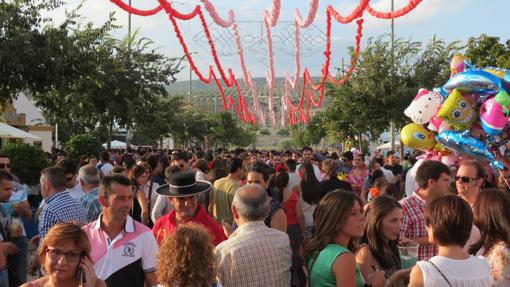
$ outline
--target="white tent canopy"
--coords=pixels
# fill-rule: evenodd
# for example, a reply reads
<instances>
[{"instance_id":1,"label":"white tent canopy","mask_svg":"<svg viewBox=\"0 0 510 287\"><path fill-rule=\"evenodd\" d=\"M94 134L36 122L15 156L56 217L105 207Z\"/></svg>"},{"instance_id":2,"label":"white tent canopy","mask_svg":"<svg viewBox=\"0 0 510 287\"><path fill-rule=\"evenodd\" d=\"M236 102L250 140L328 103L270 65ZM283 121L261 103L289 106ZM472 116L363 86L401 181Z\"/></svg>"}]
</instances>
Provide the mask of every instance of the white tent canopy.
<instances>
[{"instance_id":1,"label":"white tent canopy","mask_svg":"<svg viewBox=\"0 0 510 287\"><path fill-rule=\"evenodd\" d=\"M125 149L126 147L126 143L118 140L115 140L111 141L111 148L114 149ZM107 143L102 144L103 148L107 148ZM130 145L130 148L137 148L136 146L132 145Z\"/></svg>"},{"instance_id":2,"label":"white tent canopy","mask_svg":"<svg viewBox=\"0 0 510 287\"><path fill-rule=\"evenodd\" d=\"M4 123L0 123L0 138L19 139L28 139L33 140L40 141L43 139L40 137L32 134Z\"/></svg>"},{"instance_id":3,"label":"white tent canopy","mask_svg":"<svg viewBox=\"0 0 510 287\"><path fill-rule=\"evenodd\" d=\"M387 142L387 143L382 144L378 146L377 145L377 149L382 150L391 149L391 142ZM395 147L399 147L400 145L400 141L397 141L396 139L395 143Z\"/></svg>"}]
</instances>

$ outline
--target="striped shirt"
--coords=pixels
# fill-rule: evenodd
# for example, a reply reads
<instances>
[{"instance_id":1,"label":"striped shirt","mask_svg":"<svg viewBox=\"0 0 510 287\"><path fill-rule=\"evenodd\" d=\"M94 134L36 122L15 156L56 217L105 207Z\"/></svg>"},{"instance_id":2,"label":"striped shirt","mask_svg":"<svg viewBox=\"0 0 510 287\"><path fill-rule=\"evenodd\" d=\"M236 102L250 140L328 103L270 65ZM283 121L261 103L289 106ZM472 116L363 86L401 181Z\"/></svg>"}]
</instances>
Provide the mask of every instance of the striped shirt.
<instances>
[{"instance_id":1,"label":"striped shirt","mask_svg":"<svg viewBox=\"0 0 510 287\"><path fill-rule=\"evenodd\" d=\"M87 224L87 217L82 204L70 196L68 192L61 191L63 192L58 192L44 199L47 206L41 213L41 219L38 227L41 240L45 237L50 228L55 224L69 222L74 222L83 224Z\"/></svg>"}]
</instances>

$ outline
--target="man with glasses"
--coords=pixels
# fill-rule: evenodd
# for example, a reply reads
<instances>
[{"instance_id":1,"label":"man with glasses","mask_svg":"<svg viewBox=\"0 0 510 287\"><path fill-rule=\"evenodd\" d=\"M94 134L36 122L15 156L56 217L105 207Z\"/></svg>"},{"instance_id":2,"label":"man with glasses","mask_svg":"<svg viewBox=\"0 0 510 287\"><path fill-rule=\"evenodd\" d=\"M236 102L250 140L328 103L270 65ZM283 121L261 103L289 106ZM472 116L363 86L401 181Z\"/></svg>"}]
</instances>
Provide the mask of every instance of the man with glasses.
<instances>
[{"instance_id":1,"label":"man with glasses","mask_svg":"<svg viewBox=\"0 0 510 287\"><path fill-rule=\"evenodd\" d=\"M198 195L202 193L207 192L211 189L211 183L203 181L196 181L195 176L193 172L184 172L180 171L171 174L168 179L168 183L159 187L155 192L162 197L167 197L173 207L172 211L166 215L158 219L153 228L153 233L159 245L162 243L163 239L173 232L178 225L183 224L191 223L191 222L200 224L208 230L212 237L214 245L217 245L226 239L223 229L212 217L207 214L204 207L198 204Z\"/></svg>"},{"instance_id":2,"label":"man with glasses","mask_svg":"<svg viewBox=\"0 0 510 287\"><path fill-rule=\"evenodd\" d=\"M105 280L106 284L111 287L118 286L125 286L140 287L157 285L157 280L155 272L156 266L156 255L159 249L149 228L134 220L128 215L131 209L133 197L131 183L128 178L121 175L111 175L103 178L99 188L99 200L103 211L97 220L82 227L89 239L91 246L91 258L94 263L95 272L98 278Z\"/></svg>"},{"instance_id":3,"label":"man with glasses","mask_svg":"<svg viewBox=\"0 0 510 287\"><path fill-rule=\"evenodd\" d=\"M192 171L192 169L190 167L188 154L186 152L182 151L179 151L172 154L172 159L173 165L174 165L178 166L181 171Z\"/></svg>"},{"instance_id":4,"label":"man with glasses","mask_svg":"<svg viewBox=\"0 0 510 287\"><path fill-rule=\"evenodd\" d=\"M8 260L12 261L13 258L19 258L19 248L13 243L8 241L10 237L15 234L11 233L11 228L9 217L3 205L0 208L0 240L2 248L1 247L0 253L8 255ZM0 173L0 203L7 203L11 196L13 189L13 176L8 172L1 170ZM0 287L9 287L8 273L7 269L0 270ZM17 276L24 275L20 273L25 273L24 278L18 278L25 280L22 282L26 282L26 274L25 269L18 271L19 267L17 264L14 268ZM12 230L15 233L19 233L19 226L17 230ZM26 264L27 260L25 259L25 263L24 267L26 268ZM25 257L26 255L26 247L25 249Z\"/></svg>"},{"instance_id":5,"label":"man with glasses","mask_svg":"<svg viewBox=\"0 0 510 287\"><path fill-rule=\"evenodd\" d=\"M472 208L479 194L484 183L485 177L485 170L482 165L478 162L474 161L464 161L460 163L460 164L455 177L455 182L459 197L465 200ZM464 249L469 252L469 247L474 244L478 242L481 237L480 230L473 224L469 239L466 243Z\"/></svg>"},{"instance_id":6,"label":"man with glasses","mask_svg":"<svg viewBox=\"0 0 510 287\"><path fill-rule=\"evenodd\" d=\"M485 178L485 171L481 164L475 161L462 161L457 171L457 175L455 176L456 186L459 196L465 200L472 208L480 192L484 182Z\"/></svg>"},{"instance_id":7,"label":"man with glasses","mask_svg":"<svg viewBox=\"0 0 510 287\"><path fill-rule=\"evenodd\" d=\"M14 243L19 251L8 258L10 268L12 268L20 281L24 283L27 281L27 275L26 271L27 267L28 242L25 229L24 230L23 221L31 219L32 214L28 200L28 194L27 192L20 183L16 176L11 173L11 166L9 156L2 154L0 157L0 171L8 173L13 177L11 195L7 202L2 201L2 206L6 215L10 219L10 223L19 226L19 232L10 235L11 242Z\"/></svg>"}]
</instances>

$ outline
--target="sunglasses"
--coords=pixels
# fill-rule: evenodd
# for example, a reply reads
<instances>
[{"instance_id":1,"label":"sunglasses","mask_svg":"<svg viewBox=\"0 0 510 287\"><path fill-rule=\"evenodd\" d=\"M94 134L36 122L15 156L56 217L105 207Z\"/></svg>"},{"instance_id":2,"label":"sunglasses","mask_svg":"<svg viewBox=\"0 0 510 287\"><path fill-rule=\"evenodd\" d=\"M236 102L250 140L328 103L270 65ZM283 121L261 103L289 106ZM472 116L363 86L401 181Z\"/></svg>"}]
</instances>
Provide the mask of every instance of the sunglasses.
<instances>
[{"instance_id":1,"label":"sunglasses","mask_svg":"<svg viewBox=\"0 0 510 287\"><path fill-rule=\"evenodd\" d=\"M9 164L0 163L0 169L9 168L11 168L11 164L7 163Z\"/></svg>"},{"instance_id":2,"label":"sunglasses","mask_svg":"<svg viewBox=\"0 0 510 287\"><path fill-rule=\"evenodd\" d=\"M471 178L467 176L455 176L455 181L457 181L461 180L461 182L465 183L469 183L473 180L477 180L480 178Z\"/></svg>"}]
</instances>

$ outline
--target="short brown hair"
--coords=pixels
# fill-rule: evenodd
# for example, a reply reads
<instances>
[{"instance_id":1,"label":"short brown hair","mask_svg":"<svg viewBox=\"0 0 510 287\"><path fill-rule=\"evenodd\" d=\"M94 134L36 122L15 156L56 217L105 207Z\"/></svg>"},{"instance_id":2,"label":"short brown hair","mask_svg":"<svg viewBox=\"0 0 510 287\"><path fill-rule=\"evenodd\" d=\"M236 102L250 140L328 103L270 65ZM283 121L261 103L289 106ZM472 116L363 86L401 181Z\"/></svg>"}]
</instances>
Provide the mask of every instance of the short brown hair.
<instances>
[{"instance_id":1,"label":"short brown hair","mask_svg":"<svg viewBox=\"0 0 510 287\"><path fill-rule=\"evenodd\" d=\"M432 179L436 181L441 177L441 174L445 173L449 175L450 171L449 167L441 162L433 160L426 160L419 166L417 171L415 179L419 187L424 189L428 187L428 179Z\"/></svg>"},{"instance_id":2,"label":"short brown hair","mask_svg":"<svg viewBox=\"0 0 510 287\"><path fill-rule=\"evenodd\" d=\"M338 167L338 165L336 161L328 158L322 162L322 169L324 173L330 177L335 177L337 173Z\"/></svg>"},{"instance_id":3,"label":"short brown hair","mask_svg":"<svg viewBox=\"0 0 510 287\"><path fill-rule=\"evenodd\" d=\"M475 168L476 170L476 174L477 178L485 179L486 172L482 165L478 162L473 160L469 160L465 161L462 161L459 165L459 169L461 165L462 166L471 166Z\"/></svg>"},{"instance_id":4,"label":"short brown hair","mask_svg":"<svg viewBox=\"0 0 510 287\"><path fill-rule=\"evenodd\" d=\"M56 191L62 191L66 189L66 181L65 172L64 168L56 166L52 167L48 167L41 171L41 177L43 177L50 182L53 187Z\"/></svg>"},{"instance_id":5,"label":"short brown hair","mask_svg":"<svg viewBox=\"0 0 510 287\"><path fill-rule=\"evenodd\" d=\"M50 228L47 234L44 238L38 250L38 258L40 263L43 264L44 260L44 257L48 247L55 247L59 246L64 245L71 242L79 249L82 256L88 256L91 250L91 246L88 237L79 224L72 222L68 222L66 223L61 223L57 224Z\"/></svg>"},{"instance_id":6,"label":"short brown hair","mask_svg":"<svg viewBox=\"0 0 510 287\"><path fill-rule=\"evenodd\" d=\"M466 201L455 195L446 195L433 200L430 203L425 210L425 224L432 229L434 239L436 243L442 246L455 245L463 247L469 238L473 224L473 216L471 208Z\"/></svg>"},{"instance_id":7,"label":"short brown hair","mask_svg":"<svg viewBox=\"0 0 510 287\"><path fill-rule=\"evenodd\" d=\"M193 223L179 225L170 236L165 238L158 253L158 259L156 271L158 282L165 286L177 286L181 287L192 286L210 286L215 282L217 265L215 263L213 252L214 248L211 237L207 230L201 225Z\"/></svg>"},{"instance_id":8,"label":"short brown hair","mask_svg":"<svg viewBox=\"0 0 510 287\"><path fill-rule=\"evenodd\" d=\"M101 181L101 183L99 189L99 195L100 195L106 198L110 195L112 191L111 187L112 183L116 183L125 186L131 186L131 184L130 180L126 177L120 174L116 174L112 175L109 175L104 177Z\"/></svg>"}]
</instances>

